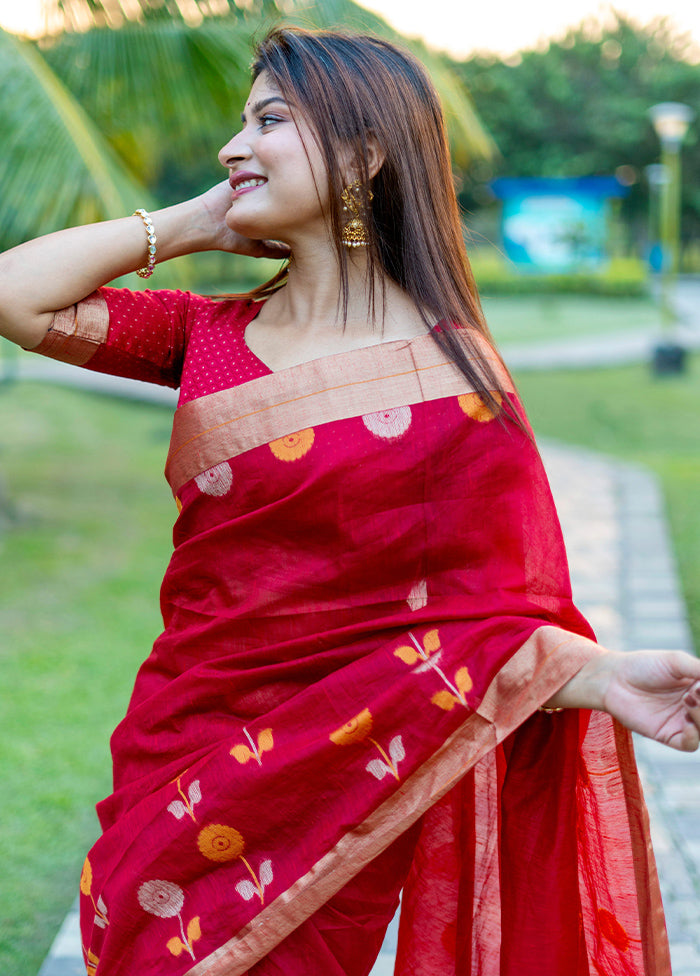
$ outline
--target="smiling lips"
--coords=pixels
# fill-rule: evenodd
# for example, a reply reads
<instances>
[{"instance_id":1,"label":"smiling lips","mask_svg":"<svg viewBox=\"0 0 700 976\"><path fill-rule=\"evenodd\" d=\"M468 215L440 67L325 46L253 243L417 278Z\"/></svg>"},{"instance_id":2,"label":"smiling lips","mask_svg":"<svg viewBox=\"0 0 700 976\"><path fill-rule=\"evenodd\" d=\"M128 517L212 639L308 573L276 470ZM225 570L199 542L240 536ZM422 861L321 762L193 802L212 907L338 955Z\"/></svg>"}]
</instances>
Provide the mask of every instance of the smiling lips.
<instances>
[{"instance_id":1,"label":"smiling lips","mask_svg":"<svg viewBox=\"0 0 700 976\"><path fill-rule=\"evenodd\" d=\"M229 180L233 193L233 199L244 193L253 190L267 182L265 178L250 172L241 172L232 175Z\"/></svg>"}]
</instances>

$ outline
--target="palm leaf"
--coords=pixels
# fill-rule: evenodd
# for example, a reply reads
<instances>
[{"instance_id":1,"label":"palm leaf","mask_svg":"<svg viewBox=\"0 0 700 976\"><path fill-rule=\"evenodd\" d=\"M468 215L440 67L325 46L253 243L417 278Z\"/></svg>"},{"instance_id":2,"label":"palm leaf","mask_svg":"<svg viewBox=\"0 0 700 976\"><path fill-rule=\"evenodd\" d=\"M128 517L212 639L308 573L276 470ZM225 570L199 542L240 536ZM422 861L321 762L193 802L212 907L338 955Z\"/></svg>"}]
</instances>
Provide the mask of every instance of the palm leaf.
<instances>
[{"instance_id":1,"label":"palm leaf","mask_svg":"<svg viewBox=\"0 0 700 976\"><path fill-rule=\"evenodd\" d=\"M45 18L48 25L49 33L72 32L82 32L97 27L119 28L128 22L149 23L161 21L180 21L190 26L198 26L207 16L254 12L258 15L278 14L274 0L256 0L240 3L235 0L43 0Z\"/></svg>"},{"instance_id":2,"label":"palm leaf","mask_svg":"<svg viewBox=\"0 0 700 976\"><path fill-rule=\"evenodd\" d=\"M50 68L33 45L0 30L0 85L4 96L0 104L0 135L4 150L0 157L0 185L4 186L0 200L0 247L9 247L24 240L71 225L112 218L132 213L136 206L153 207L153 200L144 185L133 176L102 135L99 129ZM163 285L174 276L166 271L162 279ZM178 281L187 269L181 266Z\"/></svg>"},{"instance_id":3,"label":"palm leaf","mask_svg":"<svg viewBox=\"0 0 700 976\"><path fill-rule=\"evenodd\" d=\"M80 34L65 34L44 51L47 61L121 157L152 184L159 179L165 165L183 166L211 158L211 183L220 177L215 150L231 136L249 88L250 39L251 27L236 17L210 19L194 30L180 21L158 22L142 26L130 24L119 30L100 28Z\"/></svg>"}]
</instances>

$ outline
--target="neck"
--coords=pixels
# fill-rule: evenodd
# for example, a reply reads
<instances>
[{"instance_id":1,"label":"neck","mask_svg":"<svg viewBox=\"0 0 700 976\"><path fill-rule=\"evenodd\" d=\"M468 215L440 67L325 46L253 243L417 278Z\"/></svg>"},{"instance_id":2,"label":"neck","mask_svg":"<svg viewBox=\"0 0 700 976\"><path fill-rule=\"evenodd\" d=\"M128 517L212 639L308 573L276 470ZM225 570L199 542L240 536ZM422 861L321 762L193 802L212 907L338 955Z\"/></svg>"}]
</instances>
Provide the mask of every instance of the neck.
<instances>
[{"instance_id":1,"label":"neck","mask_svg":"<svg viewBox=\"0 0 700 976\"><path fill-rule=\"evenodd\" d=\"M277 322L293 330L298 337L342 331L347 335L381 336L395 328L397 320L404 329L408 313L413 318L417 313L413 302L399 286L381 274L374 274L374 319L372 315L372 292L367 253L364 248L351 249L348 254L347 313L344 317L341 273L336 252L329 242L322 246L295 246L289 268L288 283L271 300Z\"/></svg>"}]
</instances>

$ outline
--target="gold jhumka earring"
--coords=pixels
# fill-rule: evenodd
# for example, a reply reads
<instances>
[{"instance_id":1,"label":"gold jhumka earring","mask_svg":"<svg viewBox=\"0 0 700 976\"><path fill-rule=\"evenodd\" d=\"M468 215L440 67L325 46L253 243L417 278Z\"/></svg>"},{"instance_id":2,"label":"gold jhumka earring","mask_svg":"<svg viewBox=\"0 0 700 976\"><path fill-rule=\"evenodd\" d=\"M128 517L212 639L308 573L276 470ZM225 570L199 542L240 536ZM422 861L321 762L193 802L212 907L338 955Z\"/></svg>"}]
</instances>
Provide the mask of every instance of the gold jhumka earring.
<instances>
[{"instance_id":1,"label":"gold jhumka earring","mask_svg":"<svg viewBox=\"0 0 700 976\"><path fill-rule=\"evenodd\" d=\"M367 189L366 193L363 192L363 186L360 180L356 179L343 190L341 196L343 204L343 214L350 214L350 219L343 226L341 237L343 245L348 248L366 247L369 243L368 229L364 219L366 211L366 205L370 203L373 197L371 190Z\"/></svg>"}]
</instances>

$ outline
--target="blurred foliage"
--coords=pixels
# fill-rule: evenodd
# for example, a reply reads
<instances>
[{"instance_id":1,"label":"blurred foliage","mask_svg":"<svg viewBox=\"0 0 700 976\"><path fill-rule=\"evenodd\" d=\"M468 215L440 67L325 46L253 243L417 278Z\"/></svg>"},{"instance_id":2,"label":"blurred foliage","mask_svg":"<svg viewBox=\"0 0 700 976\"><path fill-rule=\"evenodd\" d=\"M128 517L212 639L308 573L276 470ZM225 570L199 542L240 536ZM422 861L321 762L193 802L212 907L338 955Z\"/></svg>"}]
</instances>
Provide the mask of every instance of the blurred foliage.
<instances>
[{"instance_id":1,"label":"blurred foliage","mask_svg":"<svg viewBox=\"0 0 700 976\"><path fill-rule=\"evenodd\" d=\"M143 197L143 188L105 138L100 128L51 69L33 45L0 30L0 85L3 95L0 111L0 132L4 148L0 158L0 178L3 188L0 210L3 241L8 244L21 239L29 228L56 229L66 217L85 222L96 219L104 212L122 214L129 206L130 198Z\"/></svg>"},{"instance_id":2,"label":"blurred foliage","mask_svg":"<svg viewBox=\"0 0 700 976\"><path fill-rule=\"evenodd\" d=\"M630 186L630 194L623 204L623 215L628 222L636 220L642 237L648 208L648 187L643 168L659 161L660 145L649 119L648 109L657 102L674 101L686 103L697 111L700 104L700 64L692 62L697 55L687 36L676 33L664 18L642 27L619 13L604 27L593 21L585 22L542 50L530 50L503 61L493 56L475 55L457 67L472 95L478 112L500 148L501 158L496 167L478 162L469 173L461 198L468 210L483 205L489 198L487 183L494 175L537 176L576 176L613 173ZM684 228L686 236L700 236L700 120L696 120L690 129L683 148L683 172Z\"/></svg>"},{"instance_id":3,"label":"blurred foliage","mask_svg":"<svg viewBox=\"0 0 700 976\"><path fill-rule=\"evenodd\" d=\"M49 0L46 5L47 34L36 44L0 30L0 83L5 96L0 103L0 135L5 147L0 164L4 192L0 200L0 250L63 226L124 215L139 206L168 205L204 190L224 176L215 154L236 127L249 87L249 67L255 40L280 21L323 27L341 24L402 40L382 19L347 0L323 0L310 4L287 0L240 0L76 0ZM448 60L417 43L406 42L428 66L443 98L456 158L462 166L494 154L495 146L478 121L465 87ZM158 283L166 286L186 272L186 262L178 268L163 267Z\"/></svg>"},{"instance_id":4,"label":"blurred foliage","mask_svg":"<svg viewBox=\"0 0 700 976\"><path fill-rule=\"evenodd\" d=\"M587 271L550 274L539 274L520 271L512 265L494 249L488 252L480 251L471 254L470 261L481 293L488 296L503 295L564 294L629 298L642 297L649 293L648 271L645 263L636 258L615 258L600 271L592 272Z\"/></svg>"}]
</instances>

